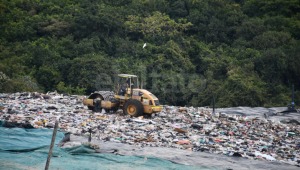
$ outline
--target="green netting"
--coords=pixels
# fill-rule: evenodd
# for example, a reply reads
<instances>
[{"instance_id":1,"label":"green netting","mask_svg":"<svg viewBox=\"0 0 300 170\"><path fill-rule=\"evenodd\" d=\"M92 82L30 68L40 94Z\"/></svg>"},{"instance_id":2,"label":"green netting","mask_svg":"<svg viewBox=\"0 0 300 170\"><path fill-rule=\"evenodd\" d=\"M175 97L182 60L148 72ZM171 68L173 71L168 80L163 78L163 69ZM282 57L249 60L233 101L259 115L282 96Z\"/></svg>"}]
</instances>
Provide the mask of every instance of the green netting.
<instances>
[{"instance_id":1,"label":"green netting","mask_svg":"<svg viewBox=\"0 0 300 170\"><path fill-rule=\"evenodd\" d=\"M56 146L54 147L53 156L50 163L50 169L67 170L102 169L106 170L113 169L123 169L121 170L130 169L130 170L137 169L169 169L176 170L187 169L185 170L194 169L213 169L208 167L190 166L178 164L169 161L151 157L129 156L124 156L105 153L93 153L93 150L83 145L67 149L62 149ZM32 129L8 128L0 127L0 169L6 170L13 169L13 170L20 169L44 169L49 149L49 147L52 135L52 130L48 129ZM56 144L62 139L64 135L62 132L57 132Z\"/></svg>"},{"instance_id":2,"label":"green netting","mask_svg":"<svg viewBox=\"0 0 300 170\"><path fill-rule=\"evenodd\" d=\"M33 150L41 148L47 147L50 145L52 134L53 131L48 129L33 129L13 128L5 128L1 127L0 131L1 137L0 146L0 150L12 151L19 152L30 150ZM55 143L58 143L63 137L64 136L62 132L58 132L57 134Z\"/></svg>"}]
</instances>

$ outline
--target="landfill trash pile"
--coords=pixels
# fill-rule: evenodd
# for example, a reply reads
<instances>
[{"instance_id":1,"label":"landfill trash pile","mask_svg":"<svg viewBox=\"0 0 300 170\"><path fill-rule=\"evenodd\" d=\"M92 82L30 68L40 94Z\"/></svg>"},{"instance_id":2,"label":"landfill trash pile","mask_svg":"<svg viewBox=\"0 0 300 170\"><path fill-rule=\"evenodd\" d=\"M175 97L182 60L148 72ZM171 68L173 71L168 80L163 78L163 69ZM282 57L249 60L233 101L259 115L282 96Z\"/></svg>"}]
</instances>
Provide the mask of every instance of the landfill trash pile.
<instances>
[{"instance_id":1,"label":"landfill trash pile","mask_svg":"<svg viewBox=\"0 0 300 170\"><path fill-rule=\"evenodd\" d=\"M300 166L300 126L299 119L278 119L276 114L259 113L254 115L256 116L231 112L223 112L222 109L217 109L216 113L212 115L212 109L204 107L187 107L165 106L162 112L149 116L131 117L125 114L120 110L115 113L100 113L92 112L83 106L82 101L85 96L69 95L64 95L53 92L44 94L36 93L18 93L8 94L0 93L0 119L5 121L3 126L8 127L37 128L53 128L57 118L59 118L59 127L63 130L71 133L75 135L88 136L92 133L92 138L104 141L110 141L128 144L138 147L158 147L175 148L192 151L222 154L230 156L271 161L277 161L287 163L293 165Z\"/></svg>"}]
</instances>

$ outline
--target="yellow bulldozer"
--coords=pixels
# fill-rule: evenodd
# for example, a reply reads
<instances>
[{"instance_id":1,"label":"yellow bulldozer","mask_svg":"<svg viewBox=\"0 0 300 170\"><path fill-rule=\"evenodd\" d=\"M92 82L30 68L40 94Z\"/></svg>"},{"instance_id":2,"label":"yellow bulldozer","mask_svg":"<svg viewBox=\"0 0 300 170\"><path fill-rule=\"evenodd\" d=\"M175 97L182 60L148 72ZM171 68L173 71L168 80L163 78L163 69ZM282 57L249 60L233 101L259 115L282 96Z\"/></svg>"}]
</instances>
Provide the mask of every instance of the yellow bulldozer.
<instances>
[{"instance_id":1,"label":"yellow bulldozer","mask_svg":"<svg viewBox=\"0 0 300 170\"><path fill-rule=\"evenodd\" d=\"M124 74L118 74L119 80L114 92L108 91L97 91L93 93L87 98L83 100L83 104L87 106L87 108L96 112L101 112L103 108L107 112L115 112L119 109L122 109L124 114L128 114L132 116L140 116L144 114L144 113L149 114L160 112L162 108L157 97L148 91L144 89L138 88L138 78L136 75Z\"/></svg>"}]
</instances>

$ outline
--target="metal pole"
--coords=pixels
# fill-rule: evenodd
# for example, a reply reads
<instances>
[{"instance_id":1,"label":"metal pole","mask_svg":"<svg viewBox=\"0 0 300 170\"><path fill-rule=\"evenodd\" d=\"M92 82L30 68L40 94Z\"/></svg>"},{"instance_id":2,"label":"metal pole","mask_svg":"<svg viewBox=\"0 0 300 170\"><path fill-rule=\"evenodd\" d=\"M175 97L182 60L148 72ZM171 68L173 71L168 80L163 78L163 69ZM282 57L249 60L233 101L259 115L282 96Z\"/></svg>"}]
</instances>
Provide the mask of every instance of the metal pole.
<instances>
[{"instance_id":1,"label":"metal pole","mask_svg":"<svg viewBox=\"0 0 300 170\"><path fill-rule=\"evenodd\" d=\"M47 161L45 166L45 170L48 170L50 162L50 160L52 156L52 152L55 141L57 131L58 127L58 120L56 120L53 132L51 143L48 155Z\"/></svg>"},{"instance_id":2,"label":"metal pole","mask_svg":"<svg viewBox=\"0 0 300 170\"><path fill-rule=\"evenodd\" d=\"M294 85L292 85L292 110L295 110L295 106L294 97Z\"/></svg>"}]
</instances>

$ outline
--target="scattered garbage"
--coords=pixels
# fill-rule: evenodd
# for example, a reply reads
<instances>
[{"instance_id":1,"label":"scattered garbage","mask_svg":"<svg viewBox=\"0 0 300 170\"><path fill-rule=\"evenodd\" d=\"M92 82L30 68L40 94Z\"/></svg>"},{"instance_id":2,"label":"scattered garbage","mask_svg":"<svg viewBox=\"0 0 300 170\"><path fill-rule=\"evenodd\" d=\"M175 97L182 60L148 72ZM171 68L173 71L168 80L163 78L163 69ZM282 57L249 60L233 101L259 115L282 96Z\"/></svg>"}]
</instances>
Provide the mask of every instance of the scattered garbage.
<instances>
[{"instance_id":1,"label":"scattered garbage","mask_svg":"<svg viewBox=\"0 0 300 170\"><path fill-rule=\"evenodd\" d=\"M84 96L72 95L62 95L55 92L50 92L46 94L36 93L26 93L0 94L0 118L2 126L8 127L37 128L53 128L55 123L56 117L60 116L59 123L60 129L69 134L86 136L91 142L95 139L106 141L110 141L132 145L139 147L165 147L220 154L251 159L261 159L269 161L278 161L299 166L300 154L300 126L299 119L273 120L271 114L266 115L267 112L262 112L260 117L258 113L252 116L246 116L243 112L243 108L237 108L223 112L217 109L212 115L212 109L205 107L187 107L165 106L162 112L156 114L149 117L145 116L141 116L136 118L125 115L121 111L115 113L93 112L84 107L82 103Z\"/></svg>"}]
</instances>

